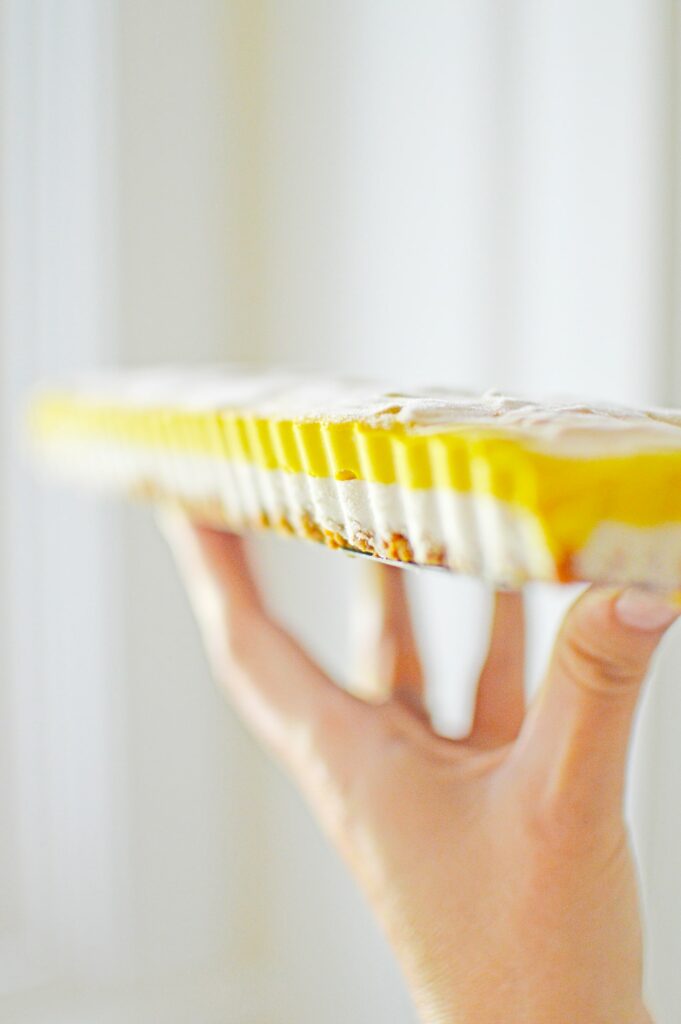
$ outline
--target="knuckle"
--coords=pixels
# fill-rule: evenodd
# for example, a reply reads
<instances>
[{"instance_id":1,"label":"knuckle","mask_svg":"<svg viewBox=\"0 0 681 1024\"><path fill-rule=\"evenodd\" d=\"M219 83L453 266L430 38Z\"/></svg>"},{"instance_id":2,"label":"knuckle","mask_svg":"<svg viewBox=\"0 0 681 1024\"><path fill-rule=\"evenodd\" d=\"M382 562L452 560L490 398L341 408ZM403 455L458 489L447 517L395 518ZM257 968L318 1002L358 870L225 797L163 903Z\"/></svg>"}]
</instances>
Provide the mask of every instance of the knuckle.
<instances>
[{"instance_id":1,"label":"knuckle","mask_svg":"<svg viewBox=\"0 0 681 1024\"><path fill-rule=\"evenodd\" d=\"M584 824L580 819L581 815L572 813L575 809L565 802L545 797L535 801L525 814L523 825L528 847L533 855L532 862L541 864L558 856L562 857L584 844Z\"/></svg>"},{"instance_id":2,"label":"knuckle","mask_svg":"<svg viewBox=\"0 0 681 1024\"><path fill-rule=\"evenodd\" d=\"M637 687L644 669L640 659L625 649L607 646L598 638L576 629L568 632L556 646L554 666L578 685L593 692L607 694L615 689L619 691Z\"/></svg>"},{"instance_id":3,"label":"knuckle","mask_svg":"<svg viewBox=\"0 0 681 1024\"><path fill-rule=\"evenodd\" d=\"M423 739L424 726L420 719L416 716L408 703L399 699L393 699L380 706L377 711L382 733L382 746L383 756L393 758L398 757L411 751L415 745Z\"/></svg>"},{"instance_id":4,"label":"knuckle","mask_svg":"<svg viewBox=\"0 0 681 1024\"><path fill-rule=\"evenodd\" d=\"M580 815L572 816L568 810L547 805L535 809L524 819L524 850L522 876L527 891L541 898L550 888L554 888L567 880L592 854L599 844L595 834L589 825L581 820Z\"/></svg>"},{"instance_id":5,"label":"knuckle","mask_svg":"<svg viewBox=\"0 0 681 1024\"><path fill-rule=\"evenodd\" d=\"M562 787L545 784L525 801L522 819L522 828L528 863L532 870L540 874L548 868L552 871L569 869L570 865L579 863L599 846L602 839L610 835L622 820L618 808L608 808L600 801L589 800L588 795L579 790L567 790Z\"/></svg>"}]
</instances>

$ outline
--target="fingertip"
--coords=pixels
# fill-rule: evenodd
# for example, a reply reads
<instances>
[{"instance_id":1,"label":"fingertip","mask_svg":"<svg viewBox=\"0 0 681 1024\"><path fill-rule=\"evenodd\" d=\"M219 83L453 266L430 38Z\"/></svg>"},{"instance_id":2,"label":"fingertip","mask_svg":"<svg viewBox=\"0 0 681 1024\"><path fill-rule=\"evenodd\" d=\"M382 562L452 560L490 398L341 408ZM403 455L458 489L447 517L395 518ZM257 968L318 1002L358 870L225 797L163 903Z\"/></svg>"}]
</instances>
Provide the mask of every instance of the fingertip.
<instances>
[{"instance_id":1,"label":"fingertip","mask_svg":"<svg viewBox=\"0 0 681 1024\"><path fill-rule=\"evenodd\" d=\"M638 587L617 588L594 585L584 591L568 611L564 625L590 634L599 641L598 646L620 643L629 648L636 649L657 644L665 632L681 615L681 600L675 595Z\"/></svg>"},{"instance_id":2,"label":"fingertip","mask_svg":"<svg viewBox=\"0 0 681 1024\"><path fill-rule=\"evenodd\" d=\"M239 549L243 545L240 537L222 528L216 528L192 518L180 505L167 503L156 508L156 522L162 535L174 550L199 547L204 552L213 552Z\"/></svg>"},{"instance_id":3,"label":"fingertip","mask_svg":"<svg viewBox=\"0 0 681 1024\"><path fill-rule=\"evenodd\" d=\"M649 633L664 631L672 625L681 614L681 604L677 596L634 587L625 589L614 601L614 611L620 623L626 627Z\"/></svg>"},{"instance_id":4,"label":"fingertip","mask_svg":"<svg viewBox=\"0 0 681 1024\"><path fill-rule=\"evenodd\" d=\"M623 588L593 586L583 592L567 613L556 642L552 663L559 676L566 675L579 683L582 689L593 689L603 692L604 688L622 690L627 688L620 685L624 682L635 684L634 689L643 681L651 659L666 630L681 612L681 608L673 607L663 596L655 595Z\"/></svg>"},{"instance_id":5,"label":"fingertip","mask_svg":"<svg viewBox=\"0 0 681 1024\"><path fill-rule=\"evenodd\" d=\"M255 591L242 538L234 534L193 520L180 506L166 505L157 510L156 517L160 532L167 542L182 576L187 584L210 579L222 589L237 585L252 595Z\"/></svg>"},{"instance_id":6,"label":"fingertip","mask_svg":"<svg viewBox=\"0 0 681 1024\"><path fill-rule=\"evenodd\" d=\"M188 527L199 547L210 557L241 556L244 550L244 543L242 538L238 535L225 530L209 526L196 521L188 520Z\"/></svg>"}]
</instances>

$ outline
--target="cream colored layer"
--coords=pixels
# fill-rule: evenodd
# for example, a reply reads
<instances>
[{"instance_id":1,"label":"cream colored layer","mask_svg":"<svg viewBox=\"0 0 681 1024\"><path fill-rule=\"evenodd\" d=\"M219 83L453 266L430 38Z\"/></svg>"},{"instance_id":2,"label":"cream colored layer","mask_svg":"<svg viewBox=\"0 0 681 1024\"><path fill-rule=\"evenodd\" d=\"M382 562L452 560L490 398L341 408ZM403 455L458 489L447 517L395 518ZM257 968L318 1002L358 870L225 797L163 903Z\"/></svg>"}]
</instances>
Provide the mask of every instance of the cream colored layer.
<instances>
[{"instance_id":1,"label":"cream colored layer","mask_svg":"<svg viewBox=\"0 0 681 1024\"><path fill-rule=\"evenodd\" d=\"M653 586L661 590L676 591L681 587L681 525L677 523L650 527L640 527L614 522L605 522L596 527L586 545L575 554L573 569L577 577L616 586L629 584L633 582Z\"/></svg>"},{"instance_id":2,"label":"cream colored layer","mask_svg":"<svg viewBox=\"0 0 681 1024\"><path fill-rule=\"evenodd\" d=\"M66 445L62 439L46 452L60 474L111 489L177 497L192 504L219 509L224 520L237 526L266 521L312 536L317 529L354 548L373 546L386 556L392 539L402 537L417 563L442 563L460 571L481 575L499 583L520 583L527 579L555 579L559 573L537 520L528 512L493 497L440 489L412 490L398 485L322 479L209 457L79 440ZM648 582L663 588L678 589L681 578L681 524L641 527L606 521L595 528L585 545L574 554L573 577L613 583Z\"/></svg>"},{"instance_id":3,"label":"cream colored layer","mask_svg":"<svg viewBox=\"0 0 681 1024\"><path fill-rule=\"evenodd\" d=\"M51 460L61 474L117 490L177 497L188 502L219 510L224 521L236 525L264 521L310 535L320 529L327 541L365 550L375 548L380 554L426 564L443 564L457 570L482 575L499 582L516 583L529 578L554 579L557 572L537 521L527 512L490 496L439 489L411 490L398 485L315 478L207 456L165 454L139 447L75 441L66 446L62 441L52 447Z\"/></svg>"}]
</instances>

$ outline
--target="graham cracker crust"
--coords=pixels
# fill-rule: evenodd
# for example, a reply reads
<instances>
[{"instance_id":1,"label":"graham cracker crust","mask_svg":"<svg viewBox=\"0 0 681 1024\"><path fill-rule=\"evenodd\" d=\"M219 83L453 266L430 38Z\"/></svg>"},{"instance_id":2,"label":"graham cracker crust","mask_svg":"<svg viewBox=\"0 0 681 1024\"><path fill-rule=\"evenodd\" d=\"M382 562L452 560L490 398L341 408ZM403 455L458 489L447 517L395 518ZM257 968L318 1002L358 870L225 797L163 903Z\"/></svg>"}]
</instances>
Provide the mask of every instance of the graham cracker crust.
<instances>
[{"instance_id":1,"label":"graham cracker crust","mask_svg":"<svg viewBox=\"0 0 681 1024\"><path fill-rule=\"evenodd\" d=\"M284 536L296 536L325 546L333 550L354 551L381 559L416 564L413 548L409 540L403 533L395 532L377 538L366 531L355 530L351 538L345 537L341 532L321 525L310 512L304 511L293 523L288 516L272 517L263 510L254 517L241 517L237 519L230 515L220 497L192 498L182 497L152 480L146 479L140 481L130 489L131 497L148 502L173 504L180 508L190 517L208 526L233 531L272 529ZM447 564L445 550L441 547L434 547L428 551L424 564L442 566Z\"/></svg>"}]
</instances>

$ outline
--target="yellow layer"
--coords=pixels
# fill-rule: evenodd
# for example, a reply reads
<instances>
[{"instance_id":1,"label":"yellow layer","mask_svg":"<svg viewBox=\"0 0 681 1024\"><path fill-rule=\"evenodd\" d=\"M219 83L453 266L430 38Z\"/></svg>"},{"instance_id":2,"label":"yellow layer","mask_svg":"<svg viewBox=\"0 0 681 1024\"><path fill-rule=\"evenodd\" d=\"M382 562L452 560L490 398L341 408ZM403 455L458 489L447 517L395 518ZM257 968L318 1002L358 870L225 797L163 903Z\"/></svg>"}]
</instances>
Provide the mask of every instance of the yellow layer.
<instances>
[{"instance_id":1,"label":"yellow layer","mask_svg":"<svg viewBox=\"0 0 681 1024\"><path fill-rule=\"evenodd\" d=\"M131 409L112 407L56 396L39 400L32 412L32 423L38 439L94 438L248 461L261 467L342 480L357 479L386 484L396 483L415 489L434 487L488 494L526 509L538 518L557 563L584 546L595 526L606 519L637 526L649 526L681 520L681 452L664 451L586 459L557 456L535 450L521 439L468 425L424 435L396 423L389 428L373 427L365 423L305 422L266 419L241 412L182 412L166 409Z\"/></svg>"}]
</instances>

